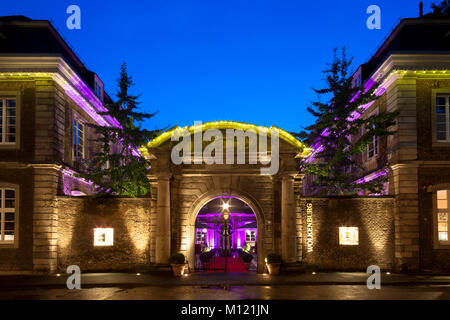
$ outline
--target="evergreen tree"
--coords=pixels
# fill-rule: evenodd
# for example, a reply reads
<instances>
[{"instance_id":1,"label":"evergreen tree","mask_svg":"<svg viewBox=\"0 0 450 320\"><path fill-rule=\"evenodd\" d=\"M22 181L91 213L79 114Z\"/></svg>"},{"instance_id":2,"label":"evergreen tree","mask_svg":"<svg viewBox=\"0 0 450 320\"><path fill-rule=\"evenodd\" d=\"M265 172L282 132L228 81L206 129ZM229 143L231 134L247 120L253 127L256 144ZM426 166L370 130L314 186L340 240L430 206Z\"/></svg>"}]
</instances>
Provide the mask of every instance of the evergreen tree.
<instances>
[{"instance_id":1,"label":"evergreen tree","mask_svg":"<svg viewBox=\"0 0 450 320\"><path fill-rule=\"evenodd\" d=\"M86 180L92 181L97 194L109 194L135 197L150 194L150 186L147 176L150 163L137 151L158 134L160 130L151 131L141 128L141 123L145 120L151 118L156 114L141 113L136 111L139 97L129 93L129 89L134 85L132 78L127 72L127 67L125 63L121 65L120 77L118 81L118 90L116 96L118 100L114 103L106 105L107 111L98 114L111 117L118 121L119 127L88 124L96 130L96 138L92 140L99 148L86 163L87 171L78 175Z\"/></svg>"},{"instance_id":2,"label":"evergreen tree","mask_svg":"<svg viewBox=\"0 0 450 320\"><path fill-rule=\"evenodd\" d=\"M445 0L438 4L432 3L431 7L433 11L431 15L442 16L450 17L450 2L449 0Z\"/></svg>"},{"instance_id":3,"label":"evergreen tree","mask_svg":"<svg viewBox=\"0 0 450 320\"><path fill-rule=\"evenodd\" d=\"M324 72L327 87L323 89L312 89L319 95L319 101L312 102L308 110L317 120L314 124L298 135L301 139L312 146L314 154L309 160L302 161L301 166L303 173L313 177L312 188L314 194L337 195L354 195L362 191L368 191L373 194L381 191L386 178L381 177L368 182L358 184L357 181L364 177L365 172L358 159L375 137L382 137L394 134L389 128L394 125L398 113L382 113L365 118L361 116L365 110L361 107L377 99L374 90L378 87L377 83L368 90L362 86L352 86L353 78L349 70L353 59L347 59L345 49L343 49L341 58L334 49L334 60Z\"/></svg>"}]
</instances>

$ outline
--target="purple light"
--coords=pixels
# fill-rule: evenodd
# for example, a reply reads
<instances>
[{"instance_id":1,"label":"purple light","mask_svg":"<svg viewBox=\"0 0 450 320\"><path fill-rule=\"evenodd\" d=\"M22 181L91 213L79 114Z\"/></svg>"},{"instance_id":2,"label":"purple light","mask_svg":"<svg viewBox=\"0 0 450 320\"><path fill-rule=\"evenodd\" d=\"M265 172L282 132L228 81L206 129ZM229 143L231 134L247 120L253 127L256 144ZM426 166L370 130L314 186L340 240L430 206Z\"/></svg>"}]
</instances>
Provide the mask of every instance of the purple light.
<instances>
[{"instance_id":1,"label":"purple light","mask_svg":"<svg viewBox=\"0 0 450 320\"><path fill-rule=\"evenodd\" d=\"M364 85L364 89L365 89L364 93L366 93L377 83L371 78L370 77Z\"/></svg>"},{"instance_id":2,"label":"purple light","mask_svg":"<svg viewBox=\"0 0 450 320\"><path fill-rule=\"evenodd\" d=\"M360 184L372 181L382 176L387 176L388 174L388 169L383 169L383 170L373 173L363 178L356 181L356 184Z\"/></svg>"},{"instance_id":3,"label":"purple light","mask_svg":"<svg viewBox=\"0 0 450 320\"><path fill-rule=\"evenodd\" d=\"M356 102L356 100L359 96L361 92L362 91L358 91L355 95L350 101L350 103L353 103L355 100Z\"/></svg>"},{"instance_id":4,"label":"purple light","mask_svg":"<svg viewBox=\"0 0 450 320\"><path fill-rule=\"evenodd\" d=\"M84 82L80 80L78 76L74 74L70 82L75 85L76 89L84 95L82 96L69 85L64 85L66 94L75 102L101 126L110 126L122 129L119 122L114 118L110 116L101 116L98 112L107 112L108 110L102 103L98 98ZM135 156L141 156L140 152L134 148L132 148L132 154ZM90 103L90 104L86 101L87 99ZM109 120L107 122L105 118ZM86 97L86 99L82 97ZM91 103L93 107L90 105Z\"/></svg>"},{"instance_id":5,"label":"purple light","mask_svg":"<svg viewBox=\"0 0 450 320\"><path fill-rule=\"evenodd\" d=\"M361 117L362 114L371 106L375 103L375 100L367 104L360 106L360 111L356 111L352 113L348 119L348 121L354 121ZM325 147L320 145L320 142L316 142L312 147L313 151L306 160L307 163L311 163L315 160L315 155L323 151ZM378 97L382 95L386 92L386 88L395 80L395 77L390 81L381 85L374 91L374 95ZM371 77L364 85L364 93L366 93L377 83ZM360 95L362 91L358 91L353 97L350 101L351 103L355 102ZM328 137L330 134L328 127L321 134L322 137Z\"/></svg>"},{"instance_id":6,"label":"purple light","mask_svg":"<svg viewBox=\"0 0 450 320\"><path fill-rule=\"evenodd\" d=\"M78 177L75 176L76 172L70 169L60 169L63 174L63 193L66 195L73 196L77 196L86 195L84 194L78 194L83 192L79 191L72 190L72 188L74 184L73 182L75 181L79 184L83 185L87 188L91 188L93 183L82 178Z\"/></svg>"}]
</instances>

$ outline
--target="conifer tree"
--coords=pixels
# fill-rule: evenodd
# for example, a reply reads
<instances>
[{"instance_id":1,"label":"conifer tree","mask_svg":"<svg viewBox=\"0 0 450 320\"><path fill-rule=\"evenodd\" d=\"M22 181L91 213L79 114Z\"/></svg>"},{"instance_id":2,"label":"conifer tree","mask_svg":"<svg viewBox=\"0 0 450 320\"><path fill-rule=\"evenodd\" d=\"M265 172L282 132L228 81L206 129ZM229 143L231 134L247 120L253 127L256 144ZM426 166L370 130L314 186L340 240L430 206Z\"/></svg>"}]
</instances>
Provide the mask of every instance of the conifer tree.
<instances>
[{"instance_id":1,"label":"conifer tree","mask_svg":"<svg viewBox=\"0 0 450 320\"><path fill-rule=\"evenodd\" d=\"M117 101L106 105L107 111L98 113L104 116L113 118L118 121L119 127L88 124L95 129L96 137L92 141L101 149L94 153L92 157L85 162L87 170L79 176L93 183L95 190L98 195L106 194L135 197L150 194L150 186L147 176L150 164L138 150L158 134L160 130L150 131L142 128L141 124L144 120L152 118L155 114L142 113L137 111L139 96L132 95L129 91L134 84L127 72L127 67L125 63L121 65L120 77L118 81Z\"/></svg>"},{"instance_id":2,"label":"conifer tree","mask_svg":"<svg viewBox=\"0 0 450 320\"><path fill-rule=\"evenodd\" d=\"M323 89L312 89L319 95L319 101L312 102L308 110L316 119L315 123L299 134L299 137L311 146L314 154L309 159L302 161L301 166L303 173L313 178L311 188L313 194L330 195L354 195L362 192L379 193L382 189L386 177L380 177L369 182L360 183L366 172L358 159L370 143L374 142L374 137L385 137L395 133L389 129L394 125L398 113L381 113L368 117L361 117L365 110L364 106L377 99L374 90L378 87L377 83L368 89L361 85L355 87L350 69L352 59L347 59L345 49L341 50L343 54L339 57L335 48L334 53L334 60L324 72L327 87Z\"/></svg>"},{"instance_id":3,"label":"conifer tree","mask_svg":"<svg viewBox=\"0 0 450 320\"><path fill-rule=\"evenodd\" d=\"M443 0L441 3L437 4L433 2L431 5L432 11L433 9L432 15L438 16L449 17L450 17L450 1L448 0Z\"/></svg>"}]
</instances>

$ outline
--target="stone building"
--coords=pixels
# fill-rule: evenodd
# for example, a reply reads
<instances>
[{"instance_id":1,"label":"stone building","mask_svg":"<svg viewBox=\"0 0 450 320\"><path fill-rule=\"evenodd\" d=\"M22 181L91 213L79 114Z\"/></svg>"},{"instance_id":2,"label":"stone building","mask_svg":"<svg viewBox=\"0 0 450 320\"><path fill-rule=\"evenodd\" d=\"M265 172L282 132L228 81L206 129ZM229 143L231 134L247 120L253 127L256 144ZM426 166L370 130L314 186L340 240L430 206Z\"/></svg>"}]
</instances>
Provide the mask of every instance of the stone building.
<instances>
[{"instance_id":1,"label":"stone building","mask_svg":"<svg viewBox=\"0 0 450 320\"><path fill-rule=\"evenodd\" d=\"M0 138L0 189L1 193L0 234L0 271L48 271L64 270L70 265L79 265L83 271L100 270L133 270L142 266L167 267L169 256L176 252L184 253L192 270L196 270L201 252L227 246L236 253L246 245L254 256L255 270L265 272L264 256L272 252L281 254L285 267L294 269L303 261L315 263L324 270L364 270L370 265L378 265L384 270L450 271L450 248L448 238L448 199L446 190L450 190L450 108L450 21L431 19L404 19L368 63L359 68L354 78L358 83L381 83L378 100L367 108L366 115L387 110L401 109L396 135L385 139L376 139L361 159L367 169L367 180L384 173L390 175L385 194L380 196L322 198L310 196L298 165L311 150L282 129L225 121L195 125L188 128L174 128L149 143L142 151L152 164L149 176L152 192L149 198L91 198L91 184L74 176L83 168L80 159L89 158L95 148L89 138L96 134L85 124L116 125L115 120L98 115L110 100L98 76L87 69L48 21L37 21L22 17L2 17L0 21ZM216 154L196 162L195 142L207 129L226 137L223 147L230 141L234 151L239 145L239 137L228 137L228 131L269 132L267 152L253 146L250 138L242 143L246 156L239 160L237 154L232 155L233 162L227 162L227 154ZM178 151L175 136L180 129L193 143L193 153L176 164L172 155ZM216 222L226 215L233 228L234 237L226 244L221 223ZM275 172L264 172L276 158L280 161ZM205 139L200 138L200 152L205 149ZM273 141L278 141L278 154L274 154ZM223 208L214 207L222 202Z\"/></svg>"},{"instance_id":2,"label":"stone building","mask_svg":"<svg viewBox=\"0 0 450 320\"><path fill-rule=\"evenodd\" d=\"M374 104L366 106L366 116L385 111L400 110L395 129L396 134L387 138L376 138L365 153L361 155L361 160L367 171L367 180L382 174L388 174L389 180L385 193L395 197L394 207L395 253L394 265L399 269L430 271L449 270L450 265L450 250L447 193L450 176L450 129L449 124L450 74L450 19L438 19L431 17L415 19L404 19L396 28L368 62L360 67L354 76L354 80L370 86L372 79L382 83L378 91L379 98ZM384 170L387 163L388 170Z\"/></svg>"},{"instance_id":3,"label":"stone building","mask_svg":"<svg viewBox=\"0 0 450 320\"><path fill-rule=\"evenodd\" d=\"M104 110L103 102L112 101L103 90L103 84L96 74L88 70L48 21L38 21L19 16L0 18L0 186L2 203L1 208L0 268L18 270L55 270L57 266L58 226L58 215L54 202L57 195L76 195L89 194L91 189L89 182L75 178L75 174L82 166L81 159L88 158L93 149L88 138L94 134L86 123L116 125L116 120L102 117L97 112Z\"/></svg>"}]
</instances>

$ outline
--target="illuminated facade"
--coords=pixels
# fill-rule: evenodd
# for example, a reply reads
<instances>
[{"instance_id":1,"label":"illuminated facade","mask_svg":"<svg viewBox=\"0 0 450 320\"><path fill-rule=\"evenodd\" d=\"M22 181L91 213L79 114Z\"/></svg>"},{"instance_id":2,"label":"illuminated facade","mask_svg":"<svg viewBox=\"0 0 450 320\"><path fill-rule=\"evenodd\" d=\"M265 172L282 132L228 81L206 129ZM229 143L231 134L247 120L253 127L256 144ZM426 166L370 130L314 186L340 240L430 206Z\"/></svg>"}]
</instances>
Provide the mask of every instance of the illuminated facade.
<instances>
[{"instance_id":1,"label":"illuminated facade","mask_svg":"<svg viewBox=\"0 0 450 320\"><path fill-rule=\"evenodd\" d=\"M98 115L110 99L104 91L102 81L84 66L47 21L36 21L21 17L0 18L0 31L6 39L0 38L0 86L1 129L0 136L0 270L55 271L76 263L83 271L100 270L123 270L138 265L166 268L170 254L183 252L192 270L196 270L202 253L220 249L215 258L238 258L243 249L253 256L251 270L265 271L264 256L273 252L281 254L284 268L295 269L301 261L314 262L325 270L363 270L374 264L386 270L450 271L449 223L450 157L450 60L448 44L448 21L417 19L404 20L367 64L361 65L354 79L371 87L377 80L381 85L377 91L379 99L366 107L366 117L375 112L401 110L394 137L376 139L360 158L368 173L360 182L388 174L389 180L383 195L371 196L323 198L310 196L308 188L309 177L304 177L299 170L300 161L312 156L319 146L308 147L279 127L266 128L251 124L226 121L220 121L169 130L139 150L152 162L149 176L152 192L149 198L118 198L92 199L90 182L76 178L76 173L83 168L80 159L89 157L96 148L89 140L93 133L87 123L117 126L117 121ZM191 136L213 128L224 134L229 130L272 132L279 137L279 170L273 174L261 174L262 162L237 164L196 162L175 164L171 161L175 133L182 131ZM29 48L30 37L49 36L55 44L51 48ZM257 151L246 155L269 161L273 153ZM12 46L9 38L20 39ZM251 150L244 139L245 151Z\"/></svg>"},{"instance_id":2,"label":"illuminated facade","mask_svg":"<svg viewBox=\"0 0 450 320\"><path fill-rule=\"evenodd\" d=\"M58 217L53 205L56 195L80 196L92 193L90 183L74 176L83 166L82 160L88 158L97 149L89 140L94 132L86 125L92 123L103 125L117 125L116 121L99 115L98 112L106 110L102 103L111 101L107 94L98 90L96 96L93 87L103 88L101 81L95 74L86 68L48 21L31 20L21 16L0 18L0 29L2 36L0 43L0 186L1 193L0 238L0 268L24 270L55 270L57 266Z\"/></svg>"}]
</instances>

